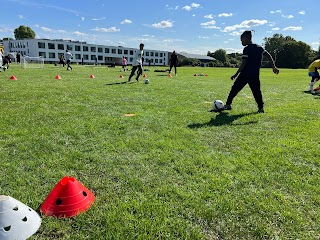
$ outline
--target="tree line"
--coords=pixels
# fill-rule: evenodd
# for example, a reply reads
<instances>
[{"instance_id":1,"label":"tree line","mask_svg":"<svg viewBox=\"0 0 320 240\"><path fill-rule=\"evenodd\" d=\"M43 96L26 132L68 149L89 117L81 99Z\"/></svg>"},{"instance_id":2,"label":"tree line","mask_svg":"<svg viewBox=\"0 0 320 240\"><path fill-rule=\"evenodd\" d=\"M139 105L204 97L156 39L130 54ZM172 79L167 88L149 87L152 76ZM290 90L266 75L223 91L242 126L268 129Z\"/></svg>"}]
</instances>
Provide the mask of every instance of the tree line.
<instances>
[{"instance_id":1,"label":"tree line","mask_svg":"<svg viewBox=\"0 0 320 240\"><path fill-rule=\"evenodd\" d=\"M275 34L271 37L264 38L264 42L263 46L273 57L275 61L277 66L281 68L306 68L310 63L316 59L320 58L320 46L318 51L314 51L309 45L301 41L298 41L293 38L289 36L284 36L281 34ZM208 51L207 55L216 59L208 64L209 66L218 67L238 67L241 63L241 53L235 53L227 54L224 49L219 49L214 52ZM262 67L270 67L269 62L262 61Z\"/></svg>"}]
</instances>

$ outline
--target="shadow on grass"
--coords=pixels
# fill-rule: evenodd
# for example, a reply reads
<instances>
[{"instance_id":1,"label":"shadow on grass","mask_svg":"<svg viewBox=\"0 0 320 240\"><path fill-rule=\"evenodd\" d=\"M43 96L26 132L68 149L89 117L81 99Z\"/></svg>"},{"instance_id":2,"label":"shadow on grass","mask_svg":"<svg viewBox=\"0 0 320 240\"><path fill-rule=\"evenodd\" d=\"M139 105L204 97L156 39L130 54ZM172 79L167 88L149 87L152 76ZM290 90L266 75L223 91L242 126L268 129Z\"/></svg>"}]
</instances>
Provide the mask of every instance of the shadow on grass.
<instances>
[{"instance_id":1,"label":"shadow on grass","mask_svg":"<svg viewBox=\"0 0 320 240\"><path fill-rule=\"evenodd\" d=\"M214 126L233 125L245 125L254 124L258 122L257 120L255 121L250 121L239 123L233 124L234 121L245 116L256 114L255 112L242 114L232 115L228 115L230 114L226 112L222 112L218 114L217 114L215 118L213 116L210 121L205 123L199 123L189 124L188 127L192 129L200 128L208 126Z\"/></svg>"},{"instance_id":2,"label":"shadow on grass","mask_svg":"<svg viewBox=\"0 0 320 240\"><path fill-rule=\"evenodd\" d=\"M124 84L129 84L138 83L136 80L135 81L129 82L128 81L118 82L106 84L104 85L107 86L117 85Z\"/></svg>"}]
</instances>

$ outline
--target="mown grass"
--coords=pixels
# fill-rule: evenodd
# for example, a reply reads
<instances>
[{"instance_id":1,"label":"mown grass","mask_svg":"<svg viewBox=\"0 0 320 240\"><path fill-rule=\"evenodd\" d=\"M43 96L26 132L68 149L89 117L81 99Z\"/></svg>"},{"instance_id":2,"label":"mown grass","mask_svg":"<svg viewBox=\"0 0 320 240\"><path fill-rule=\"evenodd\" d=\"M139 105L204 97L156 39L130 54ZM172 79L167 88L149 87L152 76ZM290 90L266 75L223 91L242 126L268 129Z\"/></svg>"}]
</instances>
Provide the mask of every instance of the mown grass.
<instances>
[{"instance_id":1,"label":"mown grass","mask_svg":"<svg viewBox=\"0 0 320 240\"><path fill-rule=\"evenodd\" d=\"M58 181L64 176L74 176L95 194L97 200L87 212L69 220L43 216L43 221L38 233L31 239L320 239L320 220L319 159L318 155L319 139L317 135L320 113L318 107L320 97L305 93L309 80L305 70L293 70L281 69L280 75L274 75L270 69L261 69L262 88L266 114L255 114L257 108L248 86L235 98L232 112L219 114L208 112L214 99L225 100L232 85L230 77L237 70L218 68L178 68L178 76L170 78L164 73L154 72L153 66L147 73L150 84L137 83L127 84L116 84L127 80L129 72L123 73L116 68L74 66L74 71L48 65L43 69L21 69L13 65L8 71L0 73L0 194L11 196L35 209L40 205ZM193 73L207 73L209 77L194 77ZM10 75L15 75L19 80L9 81ZM125 117L126 113L135 113L134 117ZM61 80L53 79L59 73ZM96 79L88 78L93 73ZM120 73L124 75L124 79L119 78Z\"/></svg>"}]
</instances>

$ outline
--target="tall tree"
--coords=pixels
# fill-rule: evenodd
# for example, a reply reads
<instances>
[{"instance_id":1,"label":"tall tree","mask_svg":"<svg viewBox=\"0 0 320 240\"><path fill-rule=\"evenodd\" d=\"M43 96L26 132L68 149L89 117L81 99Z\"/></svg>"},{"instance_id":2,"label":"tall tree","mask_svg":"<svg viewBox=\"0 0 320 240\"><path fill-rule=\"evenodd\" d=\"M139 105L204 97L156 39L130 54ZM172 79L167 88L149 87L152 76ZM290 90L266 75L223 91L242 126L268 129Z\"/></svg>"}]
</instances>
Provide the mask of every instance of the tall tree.
<instances>
[{"instance_id":1,"label":"tall tree","mask_svg":"<svg viewBox=\"0 0 320 240\"><path fill-rule=\"evenodd\" d=\"M223 63L226 63L228 59L228 57L226 52L227 51L223 49L219 49L215 51L212 56L216 59Z\"/></svg>"},{"instance_id":2,"label":"tall tree","mask_svg":"<svg viewBox=\"0 0 320 240\"><path fill-rule=\"evenodd\" d=\"M22 25L20 26L14 30L14 34L15 38L19 40L22 39L34 39L36 34L35 33L30 27L24 26Z\"/></svg>"}]
</instances>

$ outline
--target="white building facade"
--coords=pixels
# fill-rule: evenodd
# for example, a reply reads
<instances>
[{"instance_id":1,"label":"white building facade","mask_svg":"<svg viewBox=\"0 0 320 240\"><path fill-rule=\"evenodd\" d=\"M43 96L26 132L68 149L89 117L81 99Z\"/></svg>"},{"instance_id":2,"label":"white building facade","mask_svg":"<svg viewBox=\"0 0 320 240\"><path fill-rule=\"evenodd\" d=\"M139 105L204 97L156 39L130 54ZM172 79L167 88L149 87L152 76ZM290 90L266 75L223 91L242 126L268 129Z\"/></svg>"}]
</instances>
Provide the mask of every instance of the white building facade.
<instances>
[{"instance_id":1,"label":"white building facade","mask_svg":"<svg viewBox=\"0 0 320 240\"><path fill-rule=\"evenodd\" d=\"M3 41L5 53L15 53L19 52L22 56L36 57L43 56L45 63L55 63L59 62L60 56L66 53L66 49L73 54L72 63L111 65L112 64L121 65L123 56L127 59L127 64L131 66L134 54L137 49L133 48L128 48L120 46L109 46L92 44L88 44L85 42L66 40L32 39L25 39L23 40L7 40ZM144 65L152 65L159 66L168 65L168 51L150 50L144 49Z\"/></svg>"}]
</instances>

